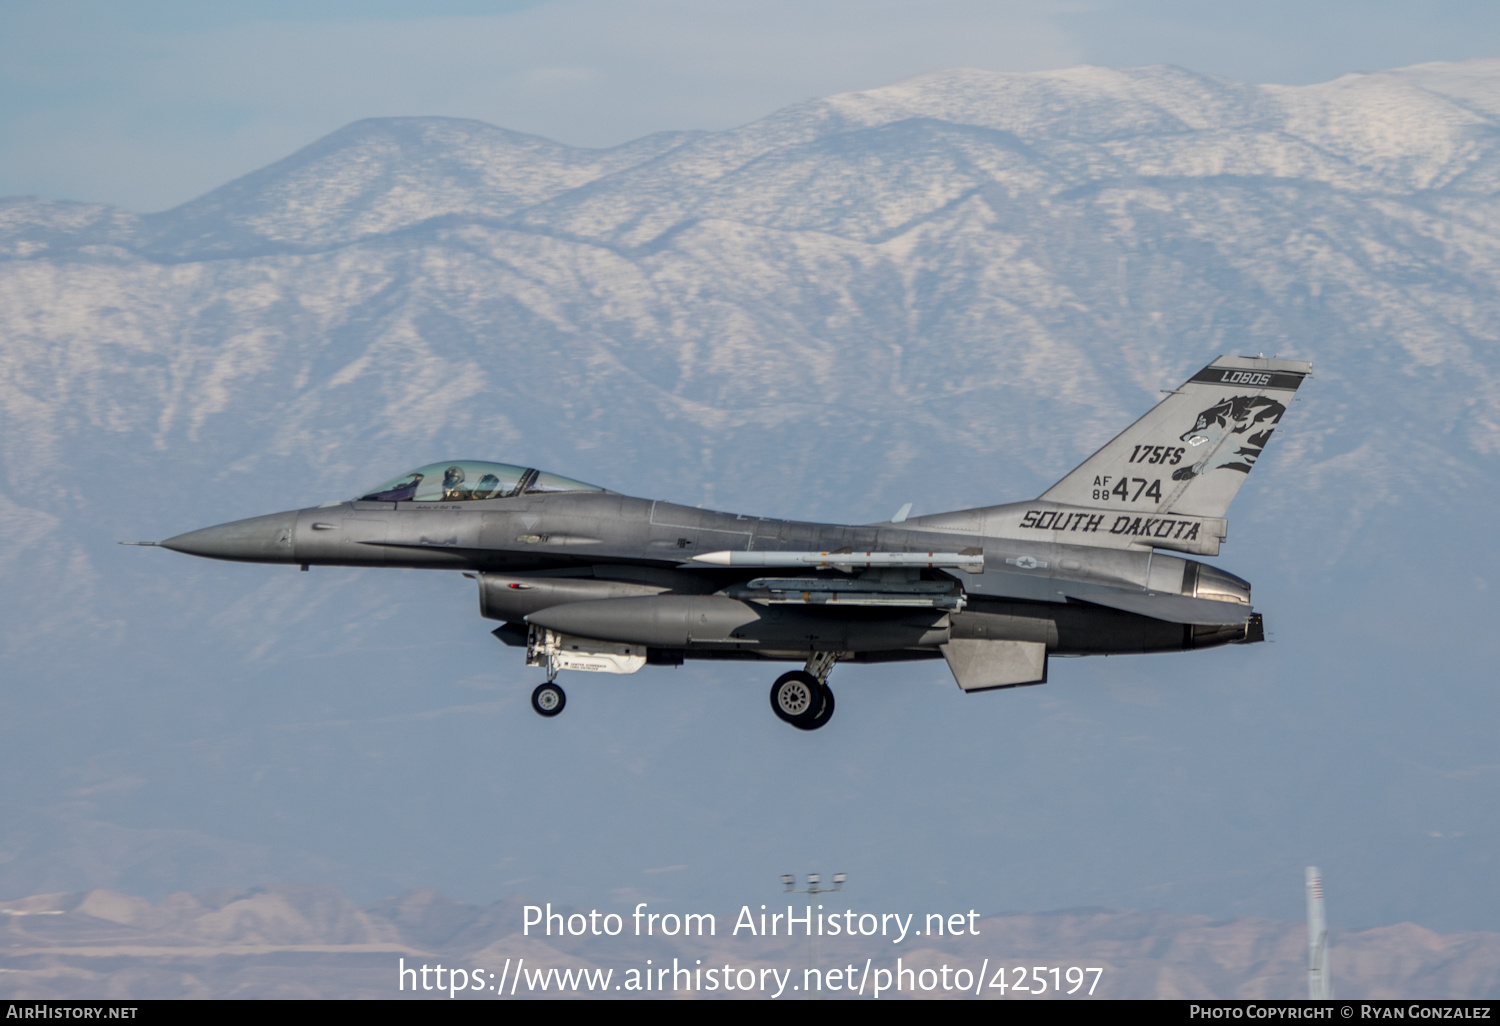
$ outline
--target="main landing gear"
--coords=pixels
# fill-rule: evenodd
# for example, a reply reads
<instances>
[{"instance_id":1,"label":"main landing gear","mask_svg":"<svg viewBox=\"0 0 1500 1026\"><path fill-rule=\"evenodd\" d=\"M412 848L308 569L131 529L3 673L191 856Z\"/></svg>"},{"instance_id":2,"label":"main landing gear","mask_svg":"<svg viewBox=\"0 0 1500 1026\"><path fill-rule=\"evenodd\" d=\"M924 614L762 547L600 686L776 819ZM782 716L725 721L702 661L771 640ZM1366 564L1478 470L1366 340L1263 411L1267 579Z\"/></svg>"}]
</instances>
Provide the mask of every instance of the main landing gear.
<instances>
[{"instance_id":1,"label":"main landing gear","mask_svg":"<svg viewBox=\"0 0 1500 1026\"><path fill-rule=\"evenodd\" d=\"M816 730L828 722L835 709L835 697L826 682L828 675L837 659L837 653L818 652L810 658L804 670L786 673L776 680L770 692L770 700L773 711L780 719L802 730Z\"/></svg>"}]
</instances>

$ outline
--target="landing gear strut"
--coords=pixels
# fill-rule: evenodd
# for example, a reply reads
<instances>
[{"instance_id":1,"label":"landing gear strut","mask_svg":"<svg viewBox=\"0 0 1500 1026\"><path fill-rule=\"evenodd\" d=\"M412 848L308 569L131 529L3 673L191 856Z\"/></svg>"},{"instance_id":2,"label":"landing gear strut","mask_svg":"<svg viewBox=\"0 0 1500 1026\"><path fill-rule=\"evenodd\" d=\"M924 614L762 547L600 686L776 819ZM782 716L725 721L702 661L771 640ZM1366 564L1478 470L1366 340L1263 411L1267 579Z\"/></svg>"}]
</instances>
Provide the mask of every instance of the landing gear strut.
<instances>
[{"instance_id":1,"label":"landing gear strut","mask_svg":"<svg viewBox=\"0 0 1500 1026\"><path fill-rule=\"evenodd\" d=\"M818 652L811 656L804 670L786 673L777 679L771 689L770 700L773 711L780 719L801 730L815 730L827 723L834 712L835 704L833 693L826 683L827 677L838 657L838 653Z\"/></svg>"},{"instance_id":2,"label":"landing gear strut","mask_svg":"<svg viewBox=\"0 0 1500 1026\"><path fill-rule=\"evenodd\" d=\"M532 626L529 631L528 639L527 666L544 666L546 673L546 681L534 689L531 698L532 707L539 715L550 718L562 713L566 703L565 691L554 682L560 669L550 647L542 644L542 636L551 634Z\"/></svg>"}]
</instances>

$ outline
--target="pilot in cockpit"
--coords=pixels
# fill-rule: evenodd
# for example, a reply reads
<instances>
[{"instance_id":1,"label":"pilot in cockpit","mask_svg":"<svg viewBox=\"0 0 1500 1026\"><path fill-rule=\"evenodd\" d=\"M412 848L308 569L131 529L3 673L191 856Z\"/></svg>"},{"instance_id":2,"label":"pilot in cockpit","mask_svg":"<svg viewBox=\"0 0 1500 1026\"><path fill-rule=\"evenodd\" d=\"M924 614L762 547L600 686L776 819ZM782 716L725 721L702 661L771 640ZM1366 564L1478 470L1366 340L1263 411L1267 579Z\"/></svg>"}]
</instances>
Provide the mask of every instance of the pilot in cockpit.
<instances>
[{"instance_id":1,"label":"pilot in cockpit","mask_svg":"<svg viewBox=\"0 0 1500 1026\"><path fill-rule=\"evenodd\" d=\"M464 470L459 465L448 466L444 473L443 486L443 501L462 501L471 498L471 494L469 490L462 487L466 477Z\"/></svg>"}]
</instances>

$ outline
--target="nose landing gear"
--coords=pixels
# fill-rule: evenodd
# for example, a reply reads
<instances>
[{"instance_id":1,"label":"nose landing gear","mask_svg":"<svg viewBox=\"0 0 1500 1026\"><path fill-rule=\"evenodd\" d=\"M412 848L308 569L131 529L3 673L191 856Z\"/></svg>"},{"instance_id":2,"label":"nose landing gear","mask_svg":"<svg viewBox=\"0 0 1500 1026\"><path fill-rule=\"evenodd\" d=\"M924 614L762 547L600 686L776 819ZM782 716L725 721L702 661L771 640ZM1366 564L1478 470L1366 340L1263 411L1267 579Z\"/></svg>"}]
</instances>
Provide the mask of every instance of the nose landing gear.
<instances>
[{"instance_id":1,"label":"nose landing gear","mask_svg":"<svg viewBox=\"0 0 1500 1026\"><path fill-rule=\"evenodd\" d=\"M543 717L554 717L562 712L566 703L566 697L562 688L551 681L536 686L531 697L531 703L535 711Z\"/></svg>"},{"instance_id":2,"label":"nose landing gear","mask_svg":"<svg viewBox=\"0 0 1500 1026\"><path fill-rule=\"evenodd\" d=\"M802 730L816 730L828 722L834 712L835 704L834 695L826 683L827 677L838 657L837 653L819 652L810 657L804 670L786 673L777 679L771 689L770 700L773 711L780 719Z\"/></svg>"},{"instance_id":3,"label":"nose landing gear","mask_svg":"<svg viewBox=\"0 0 1500 1026\"><path fill-rule=\"evenodd\" d=\"M538 650L538 628L532 626L528 639L528 665L540 665L546 669L547 681L534 689L531 698L532 708L541 716L549 718L559 715L566 706L566 695L562 688L554 682L561 668L549 646Z\"/></svg>"}]
</instances>

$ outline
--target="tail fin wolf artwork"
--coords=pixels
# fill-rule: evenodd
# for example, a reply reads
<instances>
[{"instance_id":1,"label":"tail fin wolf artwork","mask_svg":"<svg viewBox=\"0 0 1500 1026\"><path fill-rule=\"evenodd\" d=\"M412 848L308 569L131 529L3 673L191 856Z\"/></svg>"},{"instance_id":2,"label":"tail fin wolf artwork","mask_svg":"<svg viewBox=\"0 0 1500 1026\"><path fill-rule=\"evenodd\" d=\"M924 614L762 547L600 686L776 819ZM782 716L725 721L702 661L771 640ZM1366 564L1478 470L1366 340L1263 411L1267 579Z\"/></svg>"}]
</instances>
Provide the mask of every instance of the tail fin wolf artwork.
<instances>
[{"instance_id":1,"label":"tail fin wolf artwork","mask_svg":"<svg viewBox=\"0 0 1500 1026\"><path fill-rule=\"evenodd\" d=\"M1199 372L1042 495L1040 499L1076 506L1113 508L1146 500L1155 512L1222 518L1243 482L1264 449L1294 393L1313 368L1308 362L1257 357L1221 357ZM1148 468L1155 471L1171 469L1166 481L1149 473L1143 478L1152 482L1142 495L1131 494L1132 482Z\"/></svg>"},{"instance_id":2,"label":"tail fin wolf artwork","mask_svg":"<svg viewBox=\"0 0 1500 1026\"><path fill-rule=\"evenodd\" d=\"M1267 396L1251 396L1239 395L1223 400L1199 414L1195 426L1179 437L1191 446L1209 445L1204 458L1193 464L1175 470L1172 475L1173 480L1186 480L1221 467L1248 473L1271 436L1272 430L1286 410L1284 405ZM1246 435L1234 448L1217 445L1227 435Z\"/></svg>"}]
</instances>

